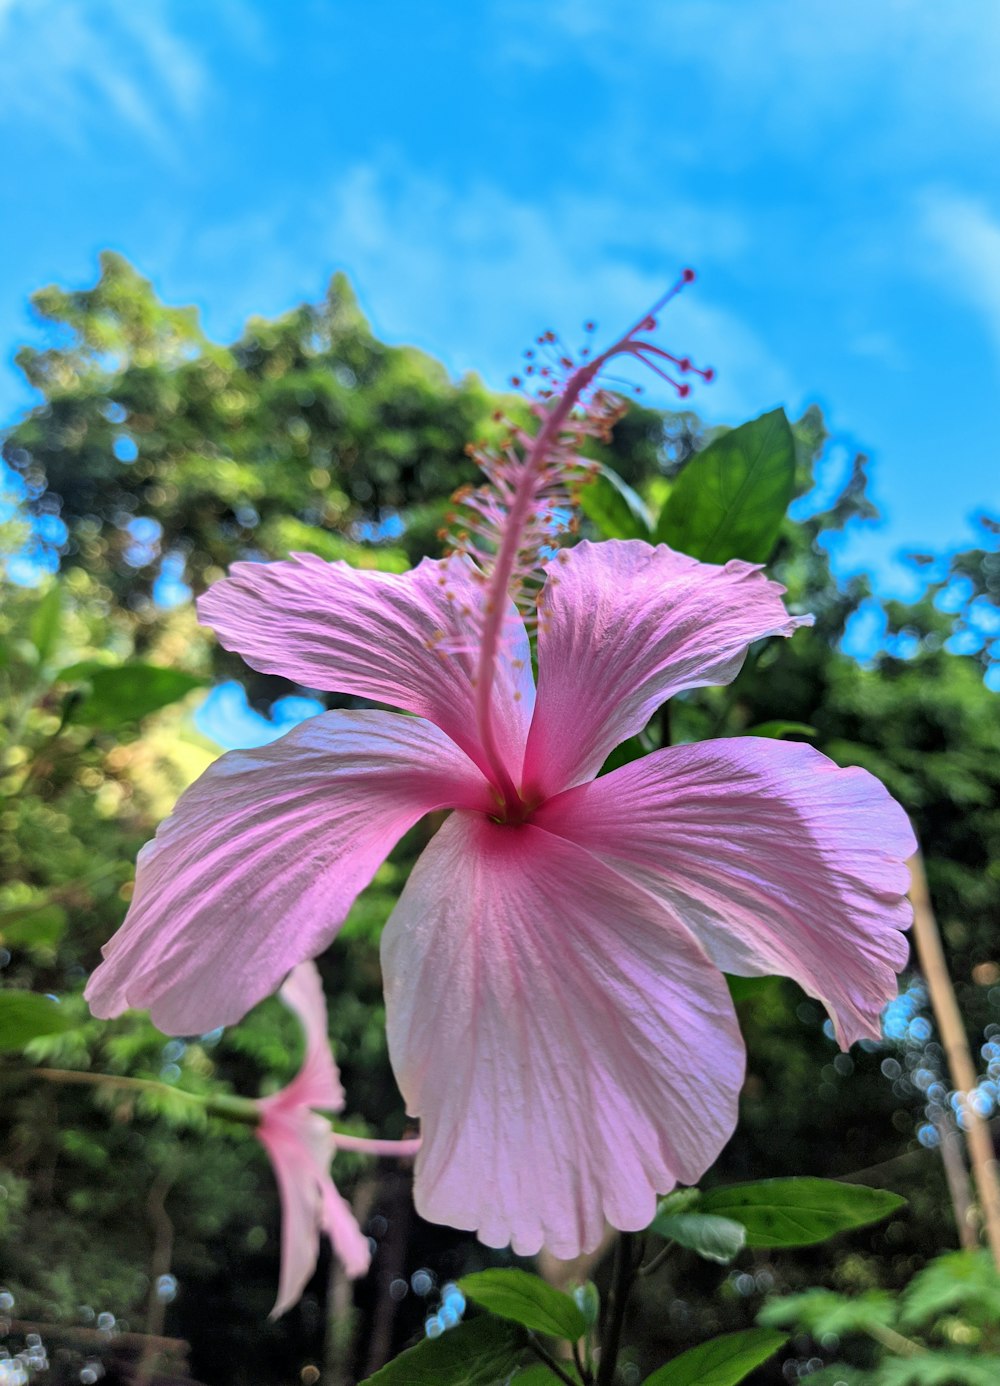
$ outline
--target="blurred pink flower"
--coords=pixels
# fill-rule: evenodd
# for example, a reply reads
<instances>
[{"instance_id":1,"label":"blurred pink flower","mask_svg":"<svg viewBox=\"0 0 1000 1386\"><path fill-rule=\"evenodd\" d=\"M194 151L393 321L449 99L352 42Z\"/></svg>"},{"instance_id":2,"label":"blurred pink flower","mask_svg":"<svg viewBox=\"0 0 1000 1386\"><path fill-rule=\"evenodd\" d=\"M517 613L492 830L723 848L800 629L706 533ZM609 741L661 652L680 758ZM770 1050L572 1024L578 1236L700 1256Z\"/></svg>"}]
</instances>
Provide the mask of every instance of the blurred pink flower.
<instances>
[{"instance_id":1,"label":"blurred pink flower","mask_svg":"<svg viewBox=\"0 0 1000 1386\"><path fill-rule=\"evenodd\" d=\"M329 1169L336 1148L349 1148L370 1154L414 1155L420 1141L386 1142L336 1136L327 1120L313 1109L340 1112L345 1098L327 1035L327 1012L319 972L311 961L296 966L280 990L281 999L297 1014L305 1032L305 1057L300 1071L286 1087L257 1103L260 1119L256 1132L271 1161L279 1191L282 1213L281 1252L279 1291L271 1317L282 1315L298 1301L317 1264L321 1233L327 1235L349 1278L365 1275L370 1265L370 1247L352 1212L331 1179Z\"/></svg>"},{"instance_id":2,"label":"blurred pink flower","mask_svg":"<svg viewBox=\"0 0 1000 1386\"><path fill-rule=\"evenodd\" d=\"M224 755L190 788L140 857L133 905L87 990L96 1015L145 1006L164 1030L192 1034L238 1019L297 963L326 949L355 899L399 837L428 812L454 810L418 860L382 937L390 1055L409 1113L423 1122L414 1196L424 1218L476 1231L486 1244L571 1257L598 1244L606 1219L622 1230L647 1226L658 1194L701 1177L734 1130L745 1055L723 973L788 975L829 1008L842 1043L873 1035L907 954L906 858L915 846L906 816L877 781L861 769L841 769L809 746L754 737L669 747L595 779L610 750L641 729L669 695L734 679L752 642L803 624L784 610L781 588L747 562L713 566L637 541L583 542L559 555L540 597L537 693L526 634L512 607L487 706L488 748L476 706L475 649L463 653L463 631L482 622L484 590L468 560L425 561L403 576L358 571L305 554L274 564L239 563L200 600L201 617L252 666L304 684L386 702L415 715L339 710L312 719L267 748Z\"/></svg>"}]
</instances>

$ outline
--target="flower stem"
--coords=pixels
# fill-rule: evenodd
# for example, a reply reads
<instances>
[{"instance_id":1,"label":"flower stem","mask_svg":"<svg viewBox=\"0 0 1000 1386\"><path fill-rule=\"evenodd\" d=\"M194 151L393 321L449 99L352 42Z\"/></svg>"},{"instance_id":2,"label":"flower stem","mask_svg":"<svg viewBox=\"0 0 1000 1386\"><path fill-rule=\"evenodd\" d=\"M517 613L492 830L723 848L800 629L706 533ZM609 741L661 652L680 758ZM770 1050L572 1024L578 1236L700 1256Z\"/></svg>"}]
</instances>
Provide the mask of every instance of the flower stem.
<instances>
[{"instance_id":1,"label":"flower stem","mask_svg":"<svg viewBox=\"0 0 1000 1386\"><path fill-rule=\"evenodd\" d=\"M539 1357L557 1378L568 1386L577 1386L573 1379L560 1365L557 1361L542 1345L533 1333L529 1332L528 1336L530 1349Z\"/></svg>"},{"instance_id":2,"label":"flower stem","mask_svg":"<svg viewBox=\"0 0 1000 1386\"><path fill-rule=\"evenodd\" d=\"M628 1299L634 1277L634 1234L621 1231L615 1246L608 1316L601 1346L600 1361L595 1386L612 1386L615 1375L620 1342Z\"/></svg>"},{"instance_id":3,"label":"flower stem","mask_svg":"<svg viewBox=\"0 0 1000 1386\"><path fill-rule=\"evenodd\" d=\"M421 1141L420 1137L401 1140L373 1139L338 1132L334 1130L333 1135L337 1149L375 1157L392 1157L401 1158L415 1156L420 1149Z\"/></svg>"}]
</instances>

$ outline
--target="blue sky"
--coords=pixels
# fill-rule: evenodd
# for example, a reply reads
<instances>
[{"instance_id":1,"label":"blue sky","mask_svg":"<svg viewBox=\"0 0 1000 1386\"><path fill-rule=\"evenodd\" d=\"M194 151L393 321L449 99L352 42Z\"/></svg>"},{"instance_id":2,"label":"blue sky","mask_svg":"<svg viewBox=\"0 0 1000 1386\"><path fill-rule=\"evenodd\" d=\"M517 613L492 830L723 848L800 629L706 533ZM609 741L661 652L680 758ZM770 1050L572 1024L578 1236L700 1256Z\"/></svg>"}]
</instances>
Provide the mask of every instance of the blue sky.
<instances>
[{"instance_id":1,"label":"blue sky","mask_svg":"<svg viewBox=\"0 0 1000 1386\"><path fill-rule=\"evenodd\" d=\"M463 3L228 0L0 0L0 136L8 188L0 230L0 423L12 420L29 399L9 361L18 343L36 338L26 296L43 283L90 284L101 247L122 250L171 302L196 303L212 336L233 338L249 313L274 314L321 292L333 269L347 269L377 330L501 384L536 331L552 326L571 336L591 316L612 331L633 320L685 263L697 266L700 282L671 309L669 341L720 371L694 401L709 420L735 422L782 402L793 412L819 400L836 435L830 477L858 446L873 455L873 489L887 522L849 536L837 559L843 571L875 565L883 592L905 592L906 576L893 555L908 547L941 550L969 541L974 508L1000 509L1000 81L1000 3L988 0L552 0L467 0Z\"/></svg>"}]
</instances>

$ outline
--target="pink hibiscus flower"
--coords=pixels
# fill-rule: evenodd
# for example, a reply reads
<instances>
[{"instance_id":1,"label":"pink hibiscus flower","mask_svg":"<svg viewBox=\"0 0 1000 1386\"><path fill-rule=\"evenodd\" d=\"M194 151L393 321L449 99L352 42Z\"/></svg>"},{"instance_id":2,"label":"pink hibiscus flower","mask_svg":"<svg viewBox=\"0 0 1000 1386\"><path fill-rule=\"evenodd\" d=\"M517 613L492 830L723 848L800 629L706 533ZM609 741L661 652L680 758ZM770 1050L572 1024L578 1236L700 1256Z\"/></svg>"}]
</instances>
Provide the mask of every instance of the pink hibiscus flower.
<instances>
[{"instance_id":1,"label":"pink hibiscus flower","mask_svg":"<svg viewBox=\"0 0 1000 1386\"><path fill-rule=\"evenodd\" d=\"M225 754L186 793L140 857L133 907L87 989L99 1016L145 1006L165 1031L190 1034L235 1021L301 961L326 949L356 896L400 837L426 813L454 810L420 856L384 933L382 951L391 1059L410 1114L422 1121L414 1198L423 1217L473 1231L487 1244L571 1257L598 1244L606 1221L628 1231L651 1221L658 1193L699 1180L734 1131L745 1054L723 973L788 975L828 1007L842 1044L872 1035L907 956L909 822L881 785L861 769L841 769L809 746L747 737L671 747L595 779L610 750L640 729L672 693L733 680L752 641L791 633L801 620L785 612L781 588L744 561L716 567L641 541L580 542L552 564L540 599L537 690L522 619L511 606L490 684L476 678L476 652L463 653L463 631L496 627L487 592L468 559L426 560L404 576L362 572L306 554L272 564L239 563L200 600L200 616L253 667L311 686L382 701L406 712L332 711L308 721L269 747Z\"/></svg>"},{"instance_id":2,"label":"pink hibiscus flower","mask_svg":"<svg viewBox=\"0 0 1000 1386\"><path fill-rule=\"evenodd\" d=\"M255 1131L271 1161L279 1191L282 1214L281 1253L278 1297L270 1317L280 1316L298 1301L318 1261L321 1233L327 1235L349 1278L365 1275L370 1265L370 1247L350 1208L330 1178L329 1169L335 1150L347 1148L373 1155L413 1155L420 1141L379 1141L334 1134L328 1121L314 1109L338 1113L344 1106L344 1094L327 1035L327 1014L320 976L314 964L305 963L295 967L279 992L282 1000L297 1014L305 1032L305 1055L301 1069L288 1086L256 1103L260 1119Z\"/></svg>"}]
</instances>

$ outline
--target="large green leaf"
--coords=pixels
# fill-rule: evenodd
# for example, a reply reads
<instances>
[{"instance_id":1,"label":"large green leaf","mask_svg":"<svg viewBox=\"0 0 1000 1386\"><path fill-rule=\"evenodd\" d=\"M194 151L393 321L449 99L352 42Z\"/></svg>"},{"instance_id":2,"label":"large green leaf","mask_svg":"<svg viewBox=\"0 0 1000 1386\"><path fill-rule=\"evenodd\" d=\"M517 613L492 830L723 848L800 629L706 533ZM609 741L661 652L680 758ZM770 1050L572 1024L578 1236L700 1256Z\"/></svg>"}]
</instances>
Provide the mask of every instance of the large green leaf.
<instances>
[{"instance_id":1,"label":"large green leaf","mask_svg":"<svg viewBox=\"0 0 1000 1386\"><path fill-rule=\"evenodd\" d=\"M367 1380L374 1386L497 1386L508 1378L522 1354L526 1340L523 1330L518 1326L490 1316L483 1316L460 1324L434 1339L427 1339L398 1356Z\"/></svg>"},{"instance_id":2,"label":"large green leaf","mask_svg":"<svg viewBox=\"0 0 1000 1386\"><path fill-rule=\"evenodd\" d=\"M703 1258L722 1264L732 1261L746 1243L747 1236L745 1227L740 1223L725 1217L693 1211L674 1214L660 1212L651 1225L652 1231L694 1252Z\"/></svg>"},{"instance_id":3,"label":"large green leaf","mask_svg":"<svg viewBox=\"0 0 1000 1386\"><path fill-rule=\"evenodd\" d=\"M138 662L132 662L116 666L92 667L84 671L81 665L71 671L64 671L64 675L78 672L90 684L90 692L73 708L72 721L105 729L114 729L122 723L138 720L182 698L195 689L207 686L207 680L179 670Z\"/></svg>"},{"instance_id":4,"label":"large green leaf","mask_svg":"<svg viewBox=\"0 0 1000 1386\"><path fill-rule=\"evenodd\" d=\"M39 663L45 663L55 648L60 633L62 602L60 585L55 581L43 596L32 614L29 629L31 641L37 651Z\"/></svg>"},{"instance_id":5,"label":"large green leaf","mask_svg":"<svg viewBox=\"0 0 1000 1386\"><path fill-rule=\"evenodd\" d=\"M573 1299L537 1276L517 1269L500 1268L470 1274L459 1281L459 1287L466 1297L501 1317L520 1324L531 1330L575 1342L588 1331L588 1319Z\"/></svg>"},{"instance_id":6,"label":"large green leaf","mask_svg":"<svg viewBox=\"0 0 1000 1386\"><path fill-rule=\"evenodd\" d=\"M656 1371L646 1379L644 1386L734 1386L775 1353L787 1340L787 1335L767 1329L751 1329L718 1337L685 1352Z\"/></svg>"},{"instance_id":7,"label":"large green leaf","mask_svg":"<svg viewBox=\"0 0 1000 1386\"><path fill-rule=\"evenodd\" d=\"M59 1004L49 997L26 991L5 990L0 993L0 1051L8 1052L21 1050L29 1042L37 1037L61 1032L70 1028L73 1022L65 1015Z\"/></svg>"},{"instance_id":8,"label":"large green leaf","mask_svg":"<svg viewBox=\"0 0 1000 1386\"><path fill-rule=\"evenodd\" d=\"M777 409L718 437L688 462L674 483L659 518L654 538L703 561L722 564L733 557L762 563L769 558L795 486L795 445L784 410Z\"/></svg>"},{"instance_id":9,"label":"large green leaf","mask_svg":"<svg viewBox=\"0 0 1000 1386\"><path fill-rule=\"evenodd\" d=\"M880 1220L906 1205L906 1200L888 1191L811 1177L766 1180L714 1189L703 1194L698 1207L701 1212L709 1212L741 1222L747 1231L747 1246L762 1248L797 1247L819 1243L841 1232L855 1229Z\"/></svg>"},{"instance_id":10,"label":"large green leaf","mask_svg":"<svg viewBox=\"0 0 1000 1386\"><path fill-rule=\"evenodd\" d=\"M584 514L595 524L602 538L630 539L635 538L650 540L651 528L649 511L641 497L611 469L601 466L594 476L580 487L579 504Z\"/></svg>"}]
</instances>

